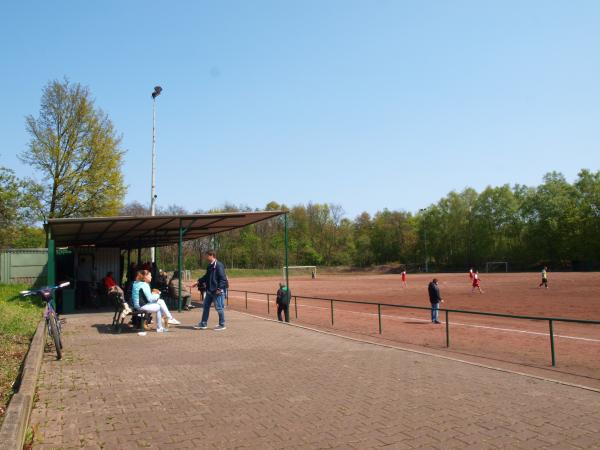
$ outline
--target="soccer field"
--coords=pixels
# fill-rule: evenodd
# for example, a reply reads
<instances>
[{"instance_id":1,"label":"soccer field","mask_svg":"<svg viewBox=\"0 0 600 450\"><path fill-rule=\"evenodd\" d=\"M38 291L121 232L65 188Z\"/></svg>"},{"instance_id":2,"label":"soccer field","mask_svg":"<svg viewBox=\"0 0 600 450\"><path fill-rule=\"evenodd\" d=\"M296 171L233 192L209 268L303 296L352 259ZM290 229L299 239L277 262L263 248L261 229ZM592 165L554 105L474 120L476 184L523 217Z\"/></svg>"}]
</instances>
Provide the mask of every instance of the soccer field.
<instances>
[{"instance_id":1,"label":"soccer field","mask_svg":"<svg viewBox=\"0 0 600 450\"><path fill-rule=\"evenodd\" d=\"M377 303L428 307L427 284L434 276L438 278L444 302L442 308L531 316L555 317L590 320L600 320L600 273L550 273L549 289L538 288L539 273L480 274L484 294L472 293L468 274L430 274L408 275L408 287L403 289L399 275L323 275L314 280L309 277L291 277L290 282L292 293L297 296L355 300ZM549 321L540 321L480 316L452 312L449 316L451 351L539 367L550 367ZM554 328L557 365L556 370L600 379L600 326L554 322ZM381 310L382 324L382 337L389 340L435 348L444 348L446 344L445 315L440 313L441 325L431 325L428 311L382 306ZM334 329L379 337L378 311L376 305L363 305L334 303ZM292 320L331 329L331 305L330 301L302 298L290 306ZM234 291L240 290L275 294L279 277L236 278L231 281L230 307L242 310L246 308L245 294ZM257 314L274 316L274 295L268 307L265 295L248 294L248 311Z\"/></svg>"}]
</instances>

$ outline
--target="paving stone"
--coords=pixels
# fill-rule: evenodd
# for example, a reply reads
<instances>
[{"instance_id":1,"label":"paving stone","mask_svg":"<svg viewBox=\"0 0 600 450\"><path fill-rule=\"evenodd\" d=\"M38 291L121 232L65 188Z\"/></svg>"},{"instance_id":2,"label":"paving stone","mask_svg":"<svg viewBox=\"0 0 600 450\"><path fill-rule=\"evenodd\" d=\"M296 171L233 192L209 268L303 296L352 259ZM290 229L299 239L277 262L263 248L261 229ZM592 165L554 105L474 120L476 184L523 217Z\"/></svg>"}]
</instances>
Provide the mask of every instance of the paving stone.
<instances>
[{"instance_id":1,"label":"paving stone","mask_svg":"<svg viewBox=\"0 0 600 450\"><path fill-rule=\"evenodd\" d=\"M38 387L39 394L32 415L36 449L55 448L153 449L212 448L286 449L291 448L441 448L597 448L600 441L600 395L590 391L424 355L409 353L266 321L235 312L227 311L228 329L224 332L198 331L191 328L199 319L200 311L176 315L183 323L166 334L149 333L144 338L128 331L119 335L105 332L112 315L103 313L70 315L64 337L65 357L57 362L48 352L44 359Z\"/></svg>"}]
</instances>

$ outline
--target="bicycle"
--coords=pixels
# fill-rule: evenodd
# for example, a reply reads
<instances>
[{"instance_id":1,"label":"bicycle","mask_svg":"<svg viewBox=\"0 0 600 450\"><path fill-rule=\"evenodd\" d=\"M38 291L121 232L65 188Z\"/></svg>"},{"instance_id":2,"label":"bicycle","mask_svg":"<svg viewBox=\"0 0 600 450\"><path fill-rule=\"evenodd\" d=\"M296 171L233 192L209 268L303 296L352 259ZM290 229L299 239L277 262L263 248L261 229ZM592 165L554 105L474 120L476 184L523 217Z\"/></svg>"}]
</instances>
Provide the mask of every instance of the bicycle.
<instances>
[{"instance_id":1,"label":"bicycle","mask_svg":"<svg viewBox=\"0 0 600 450\"><path fill-rule=\"evenodd\" d=\"M46 327L48 331L48 334L54 344L58 360L62 359L62 349L63 347L61 337L61 321L58 316L58 314L54 308L52 300L52 293L56 290L64 288L70 285L70 282L64 282L55 286L46 286L36 290L29 290L21 291L20 295L24 297L31 296L38 296L47 304L44 313L44 317L46 321Z\"/></svg>"}]
</instances>

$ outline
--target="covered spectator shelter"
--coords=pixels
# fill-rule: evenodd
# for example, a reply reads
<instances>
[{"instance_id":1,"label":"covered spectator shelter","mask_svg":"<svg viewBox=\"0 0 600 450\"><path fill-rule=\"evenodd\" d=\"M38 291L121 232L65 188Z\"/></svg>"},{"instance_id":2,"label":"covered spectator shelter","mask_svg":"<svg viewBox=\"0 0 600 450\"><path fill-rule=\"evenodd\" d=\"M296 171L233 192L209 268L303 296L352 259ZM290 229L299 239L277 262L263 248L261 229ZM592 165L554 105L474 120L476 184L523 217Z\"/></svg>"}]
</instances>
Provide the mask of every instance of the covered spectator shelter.
<instances>
[{"instance_id":1,"label":"covered spectator shelter","mask_svg":"<svg viewBox=\"0 0 600 450\"><path fill-rule=\"evenodd\" d=\"M181 275L183 267L183 241L193 240L237 229L262 221L284 215L285 229L285 265L288 266L287 212L281 211L262 211L260 212L246 212L176 215L154 216L128 216L49 219L45 226L49 236L48 245L48 284L56 284L56 247L110 249L116 249L120 251L127 250L129 255L132 250L138 250L138 261L140 249L144 248L157 247L178 244L178 268ZM181 309L181 291L182 277L179 276L179 309Z\"/></svg>"}]
</instances>

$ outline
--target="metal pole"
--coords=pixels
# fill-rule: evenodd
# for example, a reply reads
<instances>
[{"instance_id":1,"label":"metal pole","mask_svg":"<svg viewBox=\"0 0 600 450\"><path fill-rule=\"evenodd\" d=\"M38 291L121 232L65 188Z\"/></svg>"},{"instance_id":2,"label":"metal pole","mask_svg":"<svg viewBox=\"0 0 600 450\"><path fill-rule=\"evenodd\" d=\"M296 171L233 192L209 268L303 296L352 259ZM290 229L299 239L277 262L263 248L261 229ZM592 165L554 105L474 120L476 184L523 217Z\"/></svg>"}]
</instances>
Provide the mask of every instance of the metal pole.
<instances>
[{"instance_id":1,"label":"metal pole","mask_svg":"<svg viewBox=\"0 0 600 450\"><path fill-rule=\"evenodd\" d=\"M156 195L155 193L156 187L155 183L156 179L156 138L155 134L156 122L156 101L154 96L153 98L153 114L152 137L152 160L151 164L152 168L151 183L151 216L155 216L155 207ZM155 248L151 246L151 262L155 262Z\"/></svg>"},{"instance_id":2,"label":"metal pole","mask_svg":"<svg viewBox=\"0 0 600 450\"><path fill-rule=\"evenodd\" d=\"M178 282L179 286L178 305L178 312L181 312L182 306L182 280L183 258L183 230L181 220L179 222L179 230L178 253L178 265L179 277Z\"/></svg>"},{"instance_id":3,"label":"metal pole","mask_svg":"<svg viewBox=\"0 0 600 450\"><path fill-rule=\"evenodd\" d=\"M445 311L446 333L446 347L449 347L450 345L449 325L449 311L447 310Z\"/></svg>"},{"instance_id":4,"label":"metal pole","mask_svg":"<svg viewBox=\"0 0 600 450\"><path fill-rule=\"evenodd\" d=\"M297 320L298 316L297 301L297 297L294 296L295 313L295 317Z\"/></svg>"},{"instance_id":5,"label":"metal pole","mask_svg":"<svg viewBox=\"0 0 600 450\"><path fill-rule=\"evenodd\" d=\"M248 308L248 293L249 292L245 291L245 307L247 311Z\"/></svg>"},{"instance_id":6,"label":"metal pole","mask_svg":"<svg viewBox=\"0 0 600 450\"><path fill-rule=\"evenodd\" d=\"M270 301L269 303L270 296L271 295L267 294L267 304L268 316L270 313Z\"/></svg>"},{"instance_id":7,"label":"metal pole","mask_svg":"<svg viewBox=\"0 0 600 450\"><path fill-rule=\"evenodd\" d=\"M49 286L54 286L56 283L56 276L55 253L55 243L50 233L48 241L47 253L48 255L47 270L47 282ZM56 309L55 295L53 291L52 296L52 306Z\"/></svg>"},{"instance_id":8,"label":"metal pole","mask_svg":"<svg viewBox=\"0 0 600 450\"><path fill-rule=\"evenodd\" d=\"M553 320L549 320L549 331L550 335L551 351L552 366L555 368L556 364L555 350L554 341Z\"/></svg>"},{"instance_id":9,"label":"metal pole","mask_svg":"<svg viewBox=\"0 0 600 450\"><path fill-rule=\"evenodd\" d=\"M331 322L332 328L334 325L334 315L333 300L330 300L331 312Z\"/></svg>"},{"instance_id":10,"label":"metal pole","mask_svg":"<svg viewBox=\"0 0 600 450\"><path fill-rule=\"evenodd\" d=\"M288 293L290 291L289 284L289 278L288 255L288 216L286 212L284 215L284 232L285 254L285 279L286 285L288 289Z\"/></svg>"},{"instance_id":11,"label":"metal pole","mask_svg":"<svg viewBox=\"0 0 600 450\"><path fill-rule=\"evenodd\" d=\"M382 326L381 309L381 304L378 304L378 314L379 330L379 334L382 334Z\"/></svg>"}]
</instances>

